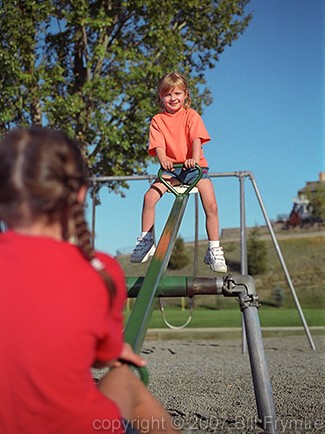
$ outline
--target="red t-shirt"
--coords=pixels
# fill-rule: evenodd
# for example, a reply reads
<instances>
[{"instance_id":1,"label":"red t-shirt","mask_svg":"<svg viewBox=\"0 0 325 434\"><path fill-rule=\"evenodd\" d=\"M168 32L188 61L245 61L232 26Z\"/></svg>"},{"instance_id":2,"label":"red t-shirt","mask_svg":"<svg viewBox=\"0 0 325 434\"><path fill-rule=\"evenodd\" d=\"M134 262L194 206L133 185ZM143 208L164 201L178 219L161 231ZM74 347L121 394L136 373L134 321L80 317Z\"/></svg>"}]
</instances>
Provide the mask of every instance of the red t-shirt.
<instances>
[{"instance_id":1,"label":"red t-shirt","mask_svg":"<svg viewBox=\"0 0 325 434\"><path fill-rule=\"evenodd\" d=\"M117 295L110 310L107 290L101 278L75 246L66 242L45 237L27 236L8 231L0 235L0 341L1 345L0 368L0 433L29 433L77 434L102 432L120 434L124 431L109 429L121 416L117 405L102 394L92 380L90 369L95 359L103 361L116 358L120 355L123 339L123 324L122 309L125 299L125 281L123 273L116 260L104 254L97 255L105 264L116 285Z\"/></svg>"},{"instance_id":2,"label":"red t-shirt","mask_svg":"<svg viewBox=\"0 0 325 434\"><path fill-rule=\"evenodd\" d=\"M200 138L202 145L209 141L210 137L200 116L194 109L182 109L172 115L165 111L154 116L151 120L149 134L149 146L148 151L150 155L156 156L156 148L161 148L165 149L166 155L173 163L182 163L186 160L192 158L193 154L192 145L194 139ZM208 167L208 163L204 156L202 148L201 149L199 167Z\"/></svg>"}]
</instances>

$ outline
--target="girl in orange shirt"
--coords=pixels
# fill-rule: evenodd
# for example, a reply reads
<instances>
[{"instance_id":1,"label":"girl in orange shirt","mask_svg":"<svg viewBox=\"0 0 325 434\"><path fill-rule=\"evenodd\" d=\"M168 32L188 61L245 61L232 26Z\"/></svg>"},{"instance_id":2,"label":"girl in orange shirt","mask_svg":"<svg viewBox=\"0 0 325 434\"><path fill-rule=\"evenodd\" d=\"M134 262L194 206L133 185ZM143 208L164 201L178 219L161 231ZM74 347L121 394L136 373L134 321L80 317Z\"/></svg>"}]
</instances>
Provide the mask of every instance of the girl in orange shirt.
<instances>
[{"instance_id":1,"label":"girl in orange shirt","mask_svg":"<svg viewBox=\"0 0 325 434\"><path fill-rule=\"evenodd\" d=\"M222 248L219 242L219 227L218 208L213 185L208 175L208 163L204 155L202 147L210 138L200 115L190 107L191 100L186 79L180 73L172 72L163 76L158 84L158 98L162 112L154 116L150 124L149 139L149 154L157 157L161 167L165 170L164 178L169 180L172 185L190 184L197 178L197 170L194 165L198 164L202 169L203 175L197 185L206 217L206 227L208 238L208 247L204 261L215 272L226 272L227 268ZM157 203L167 190L166 186L157 178L144 196L142 215L142 232L131 255L131 262L137 263L146 261L155 251L153 232L155 216L155 208ZM174 168L174 164L183 164L183 168Z\"/></svg>"}]
</instances>

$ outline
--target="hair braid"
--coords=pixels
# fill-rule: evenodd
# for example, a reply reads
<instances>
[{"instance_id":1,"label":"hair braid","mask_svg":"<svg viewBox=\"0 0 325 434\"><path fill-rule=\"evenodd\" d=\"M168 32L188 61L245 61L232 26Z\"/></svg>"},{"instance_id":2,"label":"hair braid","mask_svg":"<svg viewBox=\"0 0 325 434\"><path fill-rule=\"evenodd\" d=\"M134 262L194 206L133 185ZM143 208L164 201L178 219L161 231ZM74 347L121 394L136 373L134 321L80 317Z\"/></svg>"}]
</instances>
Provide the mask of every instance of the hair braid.
<instances>
[{"instance_id":1,"label":"hair braid","mask_svg":"<svg viewBox=\"0 0 325 434\"><path fill-rule=\"evenodd\" d=\"M78 200L76 194L71 193L70 198L70 207L71 217L75 227L75 235L77 239L78 245L82 253L86 259L90 262L93 267L100 275L104 281L108 290L111 299L113 299L116 293L116 288L114 283L112 279L105 269L105 265L97 258L96 258L92 243L92 237L87 224L84 213L84 207Z\"/></svg>"}]
</instances>

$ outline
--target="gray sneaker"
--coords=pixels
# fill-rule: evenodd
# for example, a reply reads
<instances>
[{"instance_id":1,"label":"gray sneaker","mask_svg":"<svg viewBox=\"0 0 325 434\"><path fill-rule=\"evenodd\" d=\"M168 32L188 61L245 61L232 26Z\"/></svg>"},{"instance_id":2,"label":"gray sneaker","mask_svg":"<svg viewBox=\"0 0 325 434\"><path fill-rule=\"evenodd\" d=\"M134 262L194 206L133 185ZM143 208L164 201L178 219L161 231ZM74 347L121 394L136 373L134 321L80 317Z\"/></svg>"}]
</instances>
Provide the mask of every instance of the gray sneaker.
<instances>
[{"instance_id":1,"label":"gray sneaker","mask_svg":"<svg viewBox=\"0 0 325 434\"><path fill-rule=\"evenodd\" d=\"M155 241L151 238L143 237L145 238L137 237L137 242L134 248L130 258L130 262L135 263L143 263L147 261L149 257L154 255L156 248L154 242Z\"/></svg>"},{"instance_id":2,"label":"gray sneaker","mask_svg":"<svg viewBox=\"0 0 325 434\"><path fill-rule=\"evenodd\" d=\"M204 259L204 263L210 266L210 269L215 272L219 272L226 273L227 271L227 267L224 256L223 249L222 247L219 247L215 248L208 248Z\"/></svg>"}]
</instances>

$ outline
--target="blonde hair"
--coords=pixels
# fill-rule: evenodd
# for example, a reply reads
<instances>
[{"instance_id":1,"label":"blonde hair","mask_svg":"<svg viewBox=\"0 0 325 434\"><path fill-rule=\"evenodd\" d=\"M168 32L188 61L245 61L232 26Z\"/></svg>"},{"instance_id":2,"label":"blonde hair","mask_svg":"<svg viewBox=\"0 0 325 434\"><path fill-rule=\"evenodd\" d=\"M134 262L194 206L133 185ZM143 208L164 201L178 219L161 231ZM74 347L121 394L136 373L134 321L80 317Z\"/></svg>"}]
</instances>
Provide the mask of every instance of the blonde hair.
<instances>
[{"instance_id":1,"label":"blonde hair","mask_svg":"<svg viewBox=\"0 0 325 434\"><path fill-rule=\"evenodd\" d=\"M105 269L104 264L99 263L92 246L92 238L85 219L84 206L77 197L81 187L87 185L87 170L78 144L62 132L36 126L26 129L17 128L9 132L0 143L0 218L10 227L31 223L40 218L46 217L49 222L59 221L61 225L62 237L65 241L73 235L81 252L103 279L112 298L115 294L115 285Z\"/></svg>"},{"instance_id":2,"label":"blonde hair","mask_svg":"<svg viewBox=\"0 0 325 434\"><path fill-rule=\"evenodd\" d=\"M164 95L172 90L173 88L178 87L183 91L187 93L187 96L185 101L184 108L189 108L191 104L191 98L189 93L188 84L186 78L181 74L177 72L169 72L164 75L159 81L157 86L158 100L158 104L162 110L165 110L165 107L160 98Z\"/></svg>"}]
</instances>

